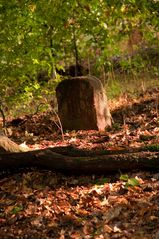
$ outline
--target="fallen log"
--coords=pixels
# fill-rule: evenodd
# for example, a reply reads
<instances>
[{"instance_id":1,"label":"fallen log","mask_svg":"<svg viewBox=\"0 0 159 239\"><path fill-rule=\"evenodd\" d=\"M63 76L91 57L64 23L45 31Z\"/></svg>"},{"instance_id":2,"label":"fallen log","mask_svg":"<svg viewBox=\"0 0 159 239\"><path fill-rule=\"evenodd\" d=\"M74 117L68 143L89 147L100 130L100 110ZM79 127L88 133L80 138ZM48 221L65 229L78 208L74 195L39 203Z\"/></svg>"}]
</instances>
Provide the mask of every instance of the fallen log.
<instances>
[{"instance_id":1,"label":"fallen log","mask_svg":"<svg viewBox=\"0 0 159 239\"><path fill-rule=\"evenodd\" d=\"M15 143L7 137L1 134L0 139L0 171L10 171L22 168L34 167L39 168L52 170L66 173L91 174L98 174L121 170L120 171L139 169L159 169L159 152L150 152L146 149L138 148L140 149L118 150L114 151L108 150L97 151L83 150L76 148L72 146L60 147L48 148L41 150L28 151L28 148L22 146ZM151 145L151 150L159 151L157 147L152 147Z\"/></svg>"},{"instance_id":2,"label":"fallen log","mask_svg":"<svg viewBox=\"0 0 159 239\"><path fill-rule=\"evenodd\" d=\"M79 151L81 150L77 150L77 154L73 156L71 156L64 154L56 153L57 148L48 148L41 150L37 150L25 152L11 153L0 153L0 171L13 170L18 169L16 168L34 167L51 170L74 174L102 174L116 171L120 170L121 171L138 169L153 170L159 170L159 152L152 152L146 151L138 152L129 152L125 153L121 152L109 154L100 155L80 156ZM60 153L60 147L59 150Z\"/></svg>"}]
</instances>

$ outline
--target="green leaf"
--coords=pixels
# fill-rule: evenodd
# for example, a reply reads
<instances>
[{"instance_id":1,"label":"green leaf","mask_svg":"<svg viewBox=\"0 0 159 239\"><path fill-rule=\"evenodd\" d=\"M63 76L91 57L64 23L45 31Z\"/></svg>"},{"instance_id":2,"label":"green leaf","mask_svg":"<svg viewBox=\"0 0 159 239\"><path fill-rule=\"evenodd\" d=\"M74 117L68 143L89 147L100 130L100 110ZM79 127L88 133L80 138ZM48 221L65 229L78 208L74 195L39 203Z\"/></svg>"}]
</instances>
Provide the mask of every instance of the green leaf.
<instances>
[{"instance_id":1,"label":"green leaf","mask_svg":"<svg viewBox=\"0 0 159 239\"><path fill-rule=\"evenodd\" d=\"M12 209L11 214L16 214L23 210L23 206L21 204L20 206L16 206Z\"/></svg>"},{"instance_id":2,"label":"green leaf","mask_svg":"<svg viewBox=\"0 0 159 239\"><path fill-rule=\"evenodd\" d=\"M136 186L140 186L140 182L135 178L132 178L128 179L128 180L126 184L126 186L130 186L135 187Z\"/></svg>"},{"instance_id":3,"label":"green leaf","mask_svg":"<svg viewBox=\"0 0 159 239\"><path fill-rule=\"evenodd\" d=\"M145 146L145 149L151 152L158 152L159 150L159 145L157 144L155 145L149 145Z\"/></svg>"},{"instance_id":4,"label":"green leaf","mask_svg":"<svg viewBox=\"0 0 159 239\"><path fill-rule=\"evenodd\" d=\"M96 186L97 185L104 185L104 184L109 182L111 180L108 178L102 178L95 181Z\"/></svg>"},{"instance_id":5,"label":"green leaf","mask_svg":"<svg viewBox=\"0 0 159 239\"><path fill-rule=\"evenodd\" d=\"M123 175L121 175L120 178L120 180L124 181L128 181L129 178L127 174Z\"/></svg>"}]
</instances>

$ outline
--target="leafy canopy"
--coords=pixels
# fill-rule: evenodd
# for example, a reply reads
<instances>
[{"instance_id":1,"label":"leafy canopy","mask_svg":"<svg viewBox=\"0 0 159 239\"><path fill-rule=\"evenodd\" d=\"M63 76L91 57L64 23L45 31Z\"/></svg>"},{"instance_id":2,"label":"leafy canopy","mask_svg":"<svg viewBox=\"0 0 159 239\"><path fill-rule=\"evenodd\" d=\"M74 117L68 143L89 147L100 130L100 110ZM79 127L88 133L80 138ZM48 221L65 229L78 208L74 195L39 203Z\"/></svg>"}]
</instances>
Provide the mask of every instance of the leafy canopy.
<instances>
[{"instance_id":1,"label":"leafy canopy","mask_svg":"<svg viewBox=\"0 0 159 239\"><path fill-rule=\"evenodd\" d=\"M119 52L119 42L126 37L129 37L134 28L139 28L146 39L151 42L157 42L157 34L159 26L158 22L159 12L158 14L159 4L158 0L126 0L122 1L112 0L54 0L45 1L29 0L11 0L9 1L1 0L0 5L0 20L1 24L0 35L1 50L0 59L0 89L1 101L10 102L16 99L31 100L36 95L40 94L40 90L41 86L37 80L37 73L44 69L56 80L56 70L62 65L67 65L81 59L90 59L96 63L99 67L105 64L108 57Z\"/></svg>"}]
</instances>

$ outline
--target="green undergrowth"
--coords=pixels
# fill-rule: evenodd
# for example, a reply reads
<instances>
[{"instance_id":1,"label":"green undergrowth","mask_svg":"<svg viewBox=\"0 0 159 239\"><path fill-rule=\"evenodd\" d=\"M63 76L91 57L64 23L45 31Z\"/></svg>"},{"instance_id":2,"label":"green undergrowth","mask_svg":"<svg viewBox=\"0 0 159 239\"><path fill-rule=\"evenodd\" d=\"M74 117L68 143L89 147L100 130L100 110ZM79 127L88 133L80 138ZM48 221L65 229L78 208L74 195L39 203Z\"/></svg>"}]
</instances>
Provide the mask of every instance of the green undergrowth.
<instances>
[{"instance_id":1,"label":"green undergrowth","mask_svg":"<svg viewBox=\"0 0 159 239\"><path fill-rule=\"evenodd\" d=\"M110 75L105 85L106 90L108 98L109 100L114 99L119 97L125 94L130 97L134 98L138 97L141 93L143 93L147 90L152 88L159 87L159 76L151 75L147 73L143 74L139 74L137 75L129 74L116 74Z\"/></svg>"},{"instance_id":2,"label":"green undergrowth","mask_svg":"<svg viewBox=\"0 0 159 239\"><path fill-rule=\"evenodd\" d=\"M159 144L154 144L156 145L148 145L143 148L146 150L152 152L159 152Z\"/></svg>"}]
</instances>

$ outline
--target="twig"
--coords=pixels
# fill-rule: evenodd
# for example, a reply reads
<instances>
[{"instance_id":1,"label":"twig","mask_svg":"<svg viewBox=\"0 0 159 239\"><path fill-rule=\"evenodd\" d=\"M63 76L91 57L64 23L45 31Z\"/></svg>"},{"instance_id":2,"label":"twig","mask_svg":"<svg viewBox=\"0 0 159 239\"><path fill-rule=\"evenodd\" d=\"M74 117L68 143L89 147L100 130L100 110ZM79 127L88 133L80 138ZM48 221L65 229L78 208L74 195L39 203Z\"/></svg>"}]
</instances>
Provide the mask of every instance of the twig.
<instances>
[{"instance_id":1,"label":"twig","mask_svg":"<svg viewBox=\"0 0 159 239\"><path fill-rule=\"evenodd\" d=\"M3 126L1 127L5 128L6 126L6 120L4 112L1 106L0 108L0 112L2 116L3 122Z\"/></svg>"},{"instance_id":2,"label":"twig","mask_svg":"<svg viewBox=\"0 0 159 239\"><path fill-rule=\"evenodd\" d=\"M57 113L53 108L52 110L55 115L56 115L58 122L58 123L54 120L53 120L56 126L60 129L62 137L63 142L64 140L64 134L62 124L60 119Z\"/></svg>"}]
</instances>

